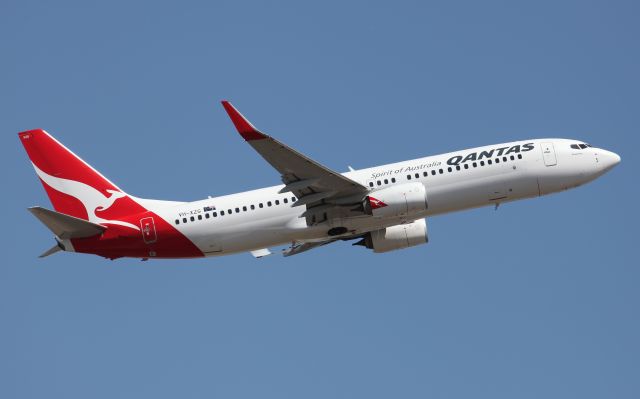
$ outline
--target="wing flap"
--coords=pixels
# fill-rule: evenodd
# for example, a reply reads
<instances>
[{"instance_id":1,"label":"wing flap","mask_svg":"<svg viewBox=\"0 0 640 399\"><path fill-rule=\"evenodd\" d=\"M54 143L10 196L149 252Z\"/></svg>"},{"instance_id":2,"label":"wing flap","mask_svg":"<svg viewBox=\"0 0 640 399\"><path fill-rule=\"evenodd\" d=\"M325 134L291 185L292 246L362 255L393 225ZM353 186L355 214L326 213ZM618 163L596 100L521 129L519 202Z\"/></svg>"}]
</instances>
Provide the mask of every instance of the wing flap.
<instances>
[{"instance_id":1,"label":"wing flap","mask_svg":"<svg viewBox=\"0 0 640 399\"><path fill-rule=\"evenodd\" d=\"M255 257L256 258L261 258L272 254L272 253L268 248L265 248L261 249L250 251L251 255Z\"/></svg>"}]
</instances>

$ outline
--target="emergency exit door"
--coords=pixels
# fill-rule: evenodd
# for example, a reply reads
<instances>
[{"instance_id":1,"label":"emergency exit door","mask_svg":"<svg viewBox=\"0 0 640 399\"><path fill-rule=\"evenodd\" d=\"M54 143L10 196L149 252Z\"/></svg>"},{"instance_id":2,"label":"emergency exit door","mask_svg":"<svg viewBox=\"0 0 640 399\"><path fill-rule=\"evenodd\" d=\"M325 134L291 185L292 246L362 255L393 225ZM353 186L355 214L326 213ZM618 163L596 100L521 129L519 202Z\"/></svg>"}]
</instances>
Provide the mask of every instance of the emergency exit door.
<instances>
[{"instance_id":1,"label":"emergency exit door","mask_svg":"<svg viewBox=\"0 0 640 399\"><path fill-rule=\"evenodd\" d=\"M541 143L541 148L543 156L543 159L546 166L553 166L557 164L557 160L554 148L553 143L549 142L545 142L547 143Z\"/></svg>"},{"instance_id":2,"label":"emergency exit door","mask_svg":"<svg viewBox=\"0 0 640 399\"><path fill-rule=\"evenodd\" d=\"M153 217L141 218L140 223L141 231L143 238L144 242L147 244L153 243L157 241L157 235Z\"/></svg>"}]
</instances>

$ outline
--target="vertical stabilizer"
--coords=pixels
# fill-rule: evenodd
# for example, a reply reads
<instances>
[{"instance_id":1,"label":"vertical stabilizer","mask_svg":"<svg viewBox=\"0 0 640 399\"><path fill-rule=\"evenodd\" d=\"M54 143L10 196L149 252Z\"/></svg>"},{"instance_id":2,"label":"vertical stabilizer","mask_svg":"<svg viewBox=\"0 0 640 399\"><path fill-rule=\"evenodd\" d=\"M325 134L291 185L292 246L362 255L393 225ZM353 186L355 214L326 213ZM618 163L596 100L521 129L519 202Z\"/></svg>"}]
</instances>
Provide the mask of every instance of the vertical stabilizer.
<instances>
[{"instance_id":1,"label":"vertical stabilizer","mask_svg":"<svg viewBox=\"0 0 640 399\"><path fill-rule=\"evenodd\" d=\"M19 133L20 139L40 179L55 210L61 213L100 224L115 224L140 229L135 225L117 220L124 216L145 211L143 207L114 184L72 152L45 131L40 129L36 129Z\"/></svg>"}]
</instances>

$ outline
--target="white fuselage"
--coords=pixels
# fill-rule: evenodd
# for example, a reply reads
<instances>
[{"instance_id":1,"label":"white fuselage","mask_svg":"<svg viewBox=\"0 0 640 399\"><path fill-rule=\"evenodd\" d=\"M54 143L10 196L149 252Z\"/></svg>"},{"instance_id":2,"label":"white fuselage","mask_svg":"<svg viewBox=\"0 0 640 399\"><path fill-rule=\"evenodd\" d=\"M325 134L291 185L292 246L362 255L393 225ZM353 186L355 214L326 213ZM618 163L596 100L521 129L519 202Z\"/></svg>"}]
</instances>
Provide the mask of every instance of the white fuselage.
<instances>
[{"instance_id":1,"label":"white fuselage","mask_svg":"<svg viewBox=\"0 0 640 399\"><path fill-rule=\"evenodd\" d=\"M327 240L329 228L340 226L349 230L342 238L361 235L367 232L435 215L548 194L579 186L600 176L618 163L620 158L612 152L592 147L578 149L569 147L581 141L562 139L535 139L475 148L348 172L342 174L369 188L371 192L394 185L421 182L426 188L428 206L426 211L395 218L379 218L368 216L342 218L336 217L310 225L302 214L306 210L306 206L294 206L292 193L279 193L283 185L275 186L171 206L159 206L153 210L195 243L206 256L213 256L260 249L284 244L299 240Z\"/></svg>"}]
</instances>

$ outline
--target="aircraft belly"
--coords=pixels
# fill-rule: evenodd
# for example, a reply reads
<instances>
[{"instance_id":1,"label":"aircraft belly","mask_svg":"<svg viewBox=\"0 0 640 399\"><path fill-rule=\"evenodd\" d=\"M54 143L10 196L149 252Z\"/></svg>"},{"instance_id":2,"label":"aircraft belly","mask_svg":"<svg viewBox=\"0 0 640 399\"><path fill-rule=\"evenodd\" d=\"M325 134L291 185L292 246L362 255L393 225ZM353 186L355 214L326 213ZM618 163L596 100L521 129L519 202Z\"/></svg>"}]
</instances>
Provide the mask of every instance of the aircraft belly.
<instances>
[{"instance_id":1,"label":"aircraft belly","mask_svg":"<svg viewBox=\"0 0 640 399\"><path fill-rule=\"evenodd\" d=\"M325 235L327 228L307 227L304 218L291 217L291 214L262 219L253 219L247 222L219 226L214 230L202 234L198 237L194 237L194 242L208 256L213 256L224 253L244 252L258 249L287 244L294 240L319 238Z\"/></svg>"}]
</instances>

